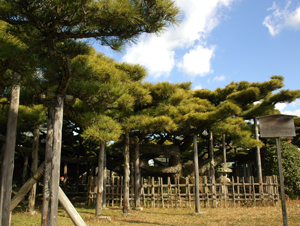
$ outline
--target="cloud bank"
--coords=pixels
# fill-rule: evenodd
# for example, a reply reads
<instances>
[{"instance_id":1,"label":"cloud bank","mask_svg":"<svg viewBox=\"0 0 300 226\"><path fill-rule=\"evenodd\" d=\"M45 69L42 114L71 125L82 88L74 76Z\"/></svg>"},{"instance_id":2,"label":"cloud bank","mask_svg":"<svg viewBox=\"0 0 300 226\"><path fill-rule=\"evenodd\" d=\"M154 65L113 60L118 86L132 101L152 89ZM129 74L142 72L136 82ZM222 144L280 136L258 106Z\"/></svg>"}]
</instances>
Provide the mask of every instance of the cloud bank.
<instances>
[{"instance_id":1,"label":"cloud bank","mask_svg":"<svg viewBox=\"0 0 300 226\"><path fill-rule=\"evenodd\" d=\"M300 27L300 6L293 10L290 10L292 1L287 1L287 2L284 8L282 8L276 4L276 2L273 3L272 7L268 8L268 12L269 11L273 12L265 18L263 22L263 25L267 27L271 35L274 36L280 33L284 28L288 28L299 29Z\"/></svg>"},{"instance_id":2,"label":"cloud bank","mask_svg":"<svg viewBox=\"0 0 300 226\"><path fill-rule=\"evenodd\" d=\"M211 61L214 56L215 45L207 45L205 41L210 32L218 25L220 16L220 11L225 8L229 8L231 4L234 0L212 0L208 1L190 0L175 0L176 4L180 7L182 14L182 19L178 26L171 28L166 31L159 37L152 35L143 35L138 44L127 48L122 60L129 63L137 63L146 67L150 76L158 77L161 76L168 76L173 69L176 68L181 71L184 75L188 75L193 77L198 76L204 76L213 72L211 65Z\"/></svg>"}]
</instances>

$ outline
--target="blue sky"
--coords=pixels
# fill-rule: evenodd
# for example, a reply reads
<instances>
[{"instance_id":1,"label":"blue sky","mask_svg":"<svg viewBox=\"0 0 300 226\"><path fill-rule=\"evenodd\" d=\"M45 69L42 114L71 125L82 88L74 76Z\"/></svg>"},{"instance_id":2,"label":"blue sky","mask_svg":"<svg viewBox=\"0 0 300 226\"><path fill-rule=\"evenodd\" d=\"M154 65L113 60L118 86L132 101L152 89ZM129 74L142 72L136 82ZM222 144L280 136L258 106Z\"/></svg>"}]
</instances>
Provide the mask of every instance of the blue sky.
<instances>
[{"instance_id":1,"label":"blue sky","mask_svg":"<svg viewBox=\"0 0 300 226\"><path fill-rule=\"evenodd\" d=\"M119 61L143 65L148 71L147 81L153 82L168 81L173 83L191 81L194 89L206 88L212 90L218 87L224 87L232 81L239 81L243 80L251 82L256 81L260 82L269 80L272 75L282 75L285 79L285 89L300 89L300 1L295 0L180 0L174 0L180 8L182 13L178 26L171 27L159 36L153 35L141 35L139 42L125 47L124 52L118 53L98 45L93 45L97 50ZM288 105L282 103L277 106L283 113L300 115L300 100Z\"/></svg>"}]
</instances>

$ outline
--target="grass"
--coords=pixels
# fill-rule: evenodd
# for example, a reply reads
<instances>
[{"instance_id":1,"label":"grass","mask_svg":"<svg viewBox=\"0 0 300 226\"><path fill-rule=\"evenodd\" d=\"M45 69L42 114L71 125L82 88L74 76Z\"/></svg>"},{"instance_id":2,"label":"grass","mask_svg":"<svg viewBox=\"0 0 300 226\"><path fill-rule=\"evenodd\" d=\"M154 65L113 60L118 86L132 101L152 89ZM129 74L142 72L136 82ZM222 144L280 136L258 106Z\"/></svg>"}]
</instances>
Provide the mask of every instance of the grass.
<instances>
[{"instance_id":1,"label":"grass","mask_svg":"<svg viewBox=\"0 0 300 226\"><path fill-rule=\"evenodd\" d=\"M88 226L99 225L131 225L142 226L164 225L168 226L189 225L205 225L209 226L230 225L270 225L274 226L279 225L283 225L281 207L280 203L275 206L224 208L202 208L201 211L205 212L205 215L193 215L195 209L189 208L146 208L142 211L137 211L131 210L129 216L121 216L122 210L121 208L113 208L102 210L102 216L111 216L111 221L104 219L97 219L94 217L95 209L82 206L75 207L83 219ZM13 212L12 217L12 226L33 226L40 225L41 218L40 205L37 209L37 214L33 215L29 215L23 207L18 206ZM291 226L296 225L300 225L300 200L289 200L287 203L288 224ZM74 225L65 211L61 208L59 208L58 217L58 225L63 226Z\"/></svg>"}]
</instances>

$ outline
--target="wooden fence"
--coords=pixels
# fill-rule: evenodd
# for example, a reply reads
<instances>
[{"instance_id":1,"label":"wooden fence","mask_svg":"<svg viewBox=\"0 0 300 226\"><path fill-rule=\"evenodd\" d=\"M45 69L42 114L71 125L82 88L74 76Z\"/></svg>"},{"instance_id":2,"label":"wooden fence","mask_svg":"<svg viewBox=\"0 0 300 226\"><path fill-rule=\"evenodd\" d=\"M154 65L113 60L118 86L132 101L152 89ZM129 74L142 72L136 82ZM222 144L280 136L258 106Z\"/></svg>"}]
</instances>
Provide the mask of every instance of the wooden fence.
<instances>
[{"instance_id":1,"label":"wooden fence","mask_svg":"<svg viewBox=\"0 0 300 226\"><path fill-rule=\"evenodd\" d=\"M205 177L200 177L200 193L199 195L201 207L215 207L244 206L267 205L275 205L279 199L278 181L277 176L269 176L263 178L263 183L255 182L254 177L244 178L236 178L232 177L230 182L225 180L219 183L209 183L209 178ZM190 177L184 178L176 178L171 184L171 179L169 178L165 181L161 178L142 178L140 199L142 207L150 207L154 208L159 207L175 208L186 207L190 207L194 206L195 199L194 192L194 178ZM123 177L112 177L107 179L106 192L106 199L103 200L107 207L122 206L123 198ZM97 177L89 177L88 190L88 204L90 205L95 204L96 198L96 185ZM130 206L134 207L134 181L131 181L130 190Z\"/></svg>"}]
</instances>

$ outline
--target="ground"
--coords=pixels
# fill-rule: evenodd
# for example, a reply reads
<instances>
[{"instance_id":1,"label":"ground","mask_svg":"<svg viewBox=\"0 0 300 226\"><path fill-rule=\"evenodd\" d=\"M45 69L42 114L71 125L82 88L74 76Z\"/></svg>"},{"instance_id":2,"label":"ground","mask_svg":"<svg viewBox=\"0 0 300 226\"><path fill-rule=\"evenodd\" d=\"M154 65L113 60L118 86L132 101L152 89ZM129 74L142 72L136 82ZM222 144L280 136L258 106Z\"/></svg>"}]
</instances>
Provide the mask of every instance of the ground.
<instances>
[{"instance_id":1,"label":"ground","mask_svg":"<svg viewBox=\"0 0 300 226\"><path fill-rule=\"evenodd\" d=\"M121 216L122 208L112 208L103 210L102 215L111 217L111 221L96 219L94 217L95 210L82 205L82 203L76 206L78 211L88 226L101 225L140 225L144 226L149 225L164 225L168 226L189 225L205 225L209 226L230 225L240 225L244 226L249 225L269 225L276 226L283 225L281 207L280 203L275 206L249 207L229 208L202 208L201 211L205 212L205 215L192 215L195 212L193 208L163 208L144 208L143 211L137 211L131 210L129 216ZM19 206L13 211L12 220L12 225L23 226L28 225L32 226L36 225L40 225L41 217L40 212L41 206L38 206L38 210L36 215L32 216L27 213L25 208ZM300 200L287 200L287 206L288 222L289 226L300 225ZM59 212L58 225L68 226L73 224L65 211L61 208L59 208Z\"/></svg>"}]
</instances>

